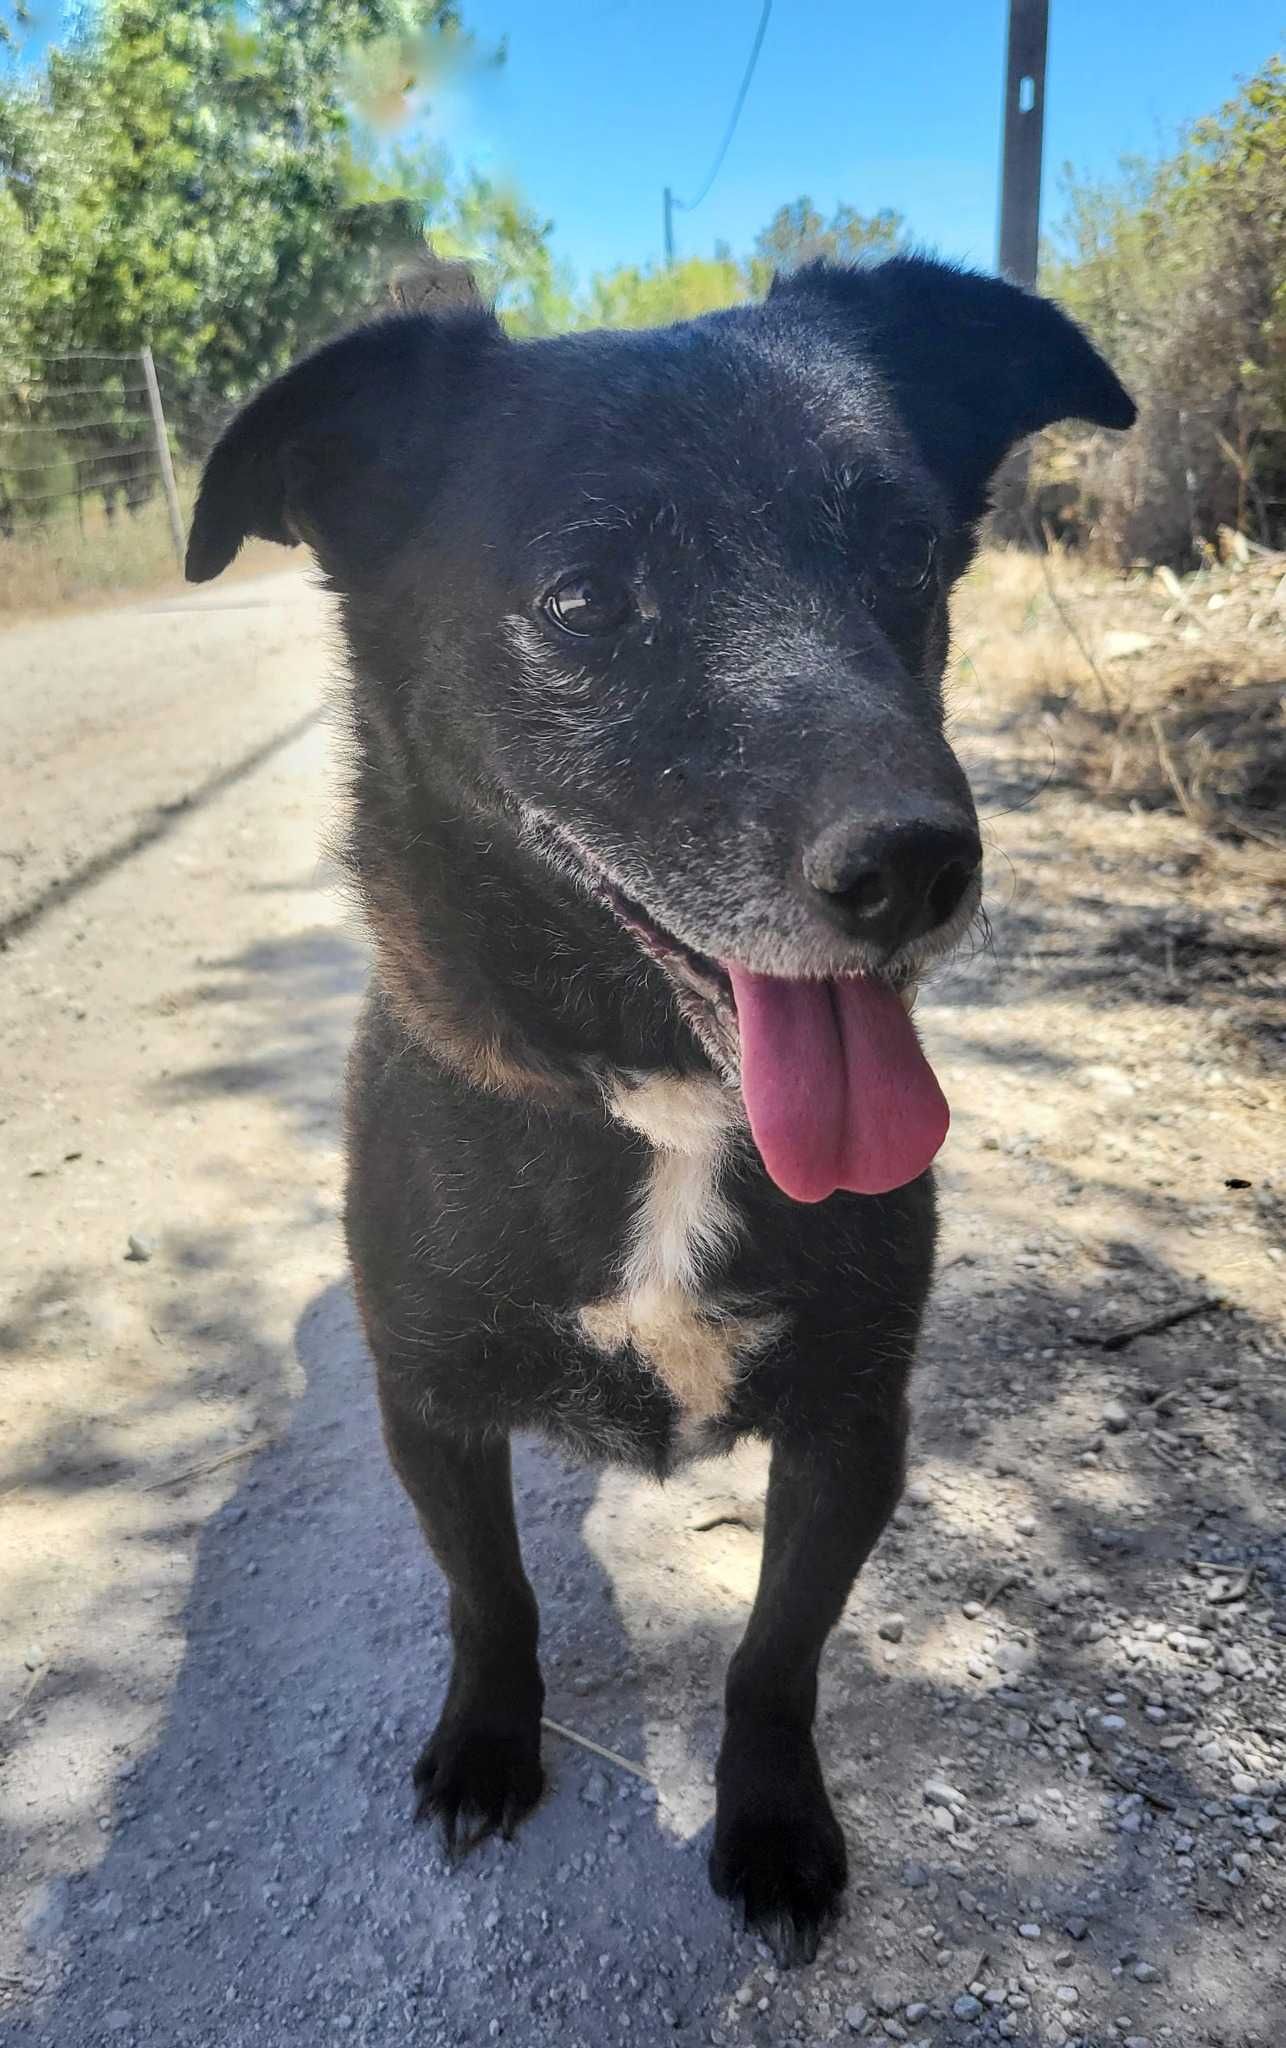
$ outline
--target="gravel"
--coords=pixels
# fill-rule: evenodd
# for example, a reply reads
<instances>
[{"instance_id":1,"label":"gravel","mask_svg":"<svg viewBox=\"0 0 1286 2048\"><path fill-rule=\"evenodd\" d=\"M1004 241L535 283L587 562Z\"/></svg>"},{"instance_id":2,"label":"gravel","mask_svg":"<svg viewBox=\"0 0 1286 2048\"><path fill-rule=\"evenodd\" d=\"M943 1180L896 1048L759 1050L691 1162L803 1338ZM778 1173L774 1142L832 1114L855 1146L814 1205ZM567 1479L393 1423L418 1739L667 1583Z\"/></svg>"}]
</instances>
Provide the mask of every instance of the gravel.
<instances>
[{"instance_id":1,"label":"gravel","mask_svg":"<svg viewBox=\"0 0 1286 2048\"><path fill-rule=\"evenodd\" d=\"M338 1247L334 1103L362 962L313 877L322 743L298 741L10 949L0 987L9 1161L18 1162L6 1274L6 1517L13 1521L2 1693L11 1846L0 1853L0 2040L24 2048L313 2048L333 2035L368 2047L769 2048L856 2036L960 2048L1011 2038L1038 2048L1275 2048L1286 2036L1280 1957L1286 1941L1286 1467L1279 1264L1266 1260L1286 1192L1261 1161L1271 1117L1252 944L1270 942L1268 896L1234 848L1208 863L1188 823L1099 806L1052 784L1040 737L988 724L971 711L970 759L1022 889L994 905L999 943L924 996L917 1017L961 1112L944 1165L942 1275L923 1339L911 1488L838 1629L822 1671L818 1742L850 1850L847 1910L810 1971L781 1974L705 1883L722 1677L754 1587L759 1454L653 1485L631 1473L574 1473L530 1445L516 1455L524 1543L541 1602L550 1717L643 1766L653 1784L547 1734L548 1797L512 1844L485 1843L454 1867L409 1816L408 1769L446 1683L444 1600L384 1460ZM202 616L183 661L225 692L212 716L271 732L317 698L262 705L270 662L252 612L206 656ZM1111 1353L1098 1339L1205 1293L1228 1306ZM156 1255L122 1265L121 1189ZM71 990L95 1022L93 1040L48 991ZM58 667L51 627L31 683ZM1078 1086L1088 1046L1108 1077ZM743 1518L709 1520L731 1492Z\"/></svg>"}]
</instances>

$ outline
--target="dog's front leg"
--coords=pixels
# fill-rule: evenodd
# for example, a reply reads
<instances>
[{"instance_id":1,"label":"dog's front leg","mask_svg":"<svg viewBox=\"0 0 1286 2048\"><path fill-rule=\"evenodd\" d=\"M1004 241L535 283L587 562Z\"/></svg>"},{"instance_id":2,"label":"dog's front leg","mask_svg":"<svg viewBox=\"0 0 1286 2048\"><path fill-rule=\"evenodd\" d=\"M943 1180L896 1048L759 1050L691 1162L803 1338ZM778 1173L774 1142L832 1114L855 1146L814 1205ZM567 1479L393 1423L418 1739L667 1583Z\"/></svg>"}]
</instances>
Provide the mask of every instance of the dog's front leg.
<instances>
[{"instance_id":1,"label":"dog's front leg","mask_svg":"<svg viewBox=\"0 0 1286 2048\"><path fill-rule=\"evenodd\" d=\"M748 1628L730 1666L726 1695L727 1719L717 1767L717 1811L709 1874L716 1893L742 1901L747 1924L763 1935L784 1965L813 1960L823 1928L836 1913L847 1876L846 1846L824 1785L812 1732L821 1651L859 1571L891 1513L901 1490L906 1432L906 1406L899 1395L886 1413L869 1413L859 1434L848 1423L844 1445L779 1439L774 1446L768 1489L761 1575Z\"/></svg>"},{"instance_id":2,"label":"dog's front leg","mask_svg":"<svg viewBox=\"0 0 1286 2048\"><path fill-rule=\"evenodd\" d=\"M417 1818L439 1817L449 1850L463 1826L468 1841L499 1827L506 1836L539 1798L543 1782L540 1754L540 1722L544 1690L537 1659L538 1608L523 1568L514 1513L508 1438L468 1440L432 1429L397 1404L384 1399L384 1427L391 1460L414 1505L429 1546L448 1580L453 1662L448 1691L435 1732L423 1750L413 1774L418 1793Z\"/></svg>"}]
</instances>

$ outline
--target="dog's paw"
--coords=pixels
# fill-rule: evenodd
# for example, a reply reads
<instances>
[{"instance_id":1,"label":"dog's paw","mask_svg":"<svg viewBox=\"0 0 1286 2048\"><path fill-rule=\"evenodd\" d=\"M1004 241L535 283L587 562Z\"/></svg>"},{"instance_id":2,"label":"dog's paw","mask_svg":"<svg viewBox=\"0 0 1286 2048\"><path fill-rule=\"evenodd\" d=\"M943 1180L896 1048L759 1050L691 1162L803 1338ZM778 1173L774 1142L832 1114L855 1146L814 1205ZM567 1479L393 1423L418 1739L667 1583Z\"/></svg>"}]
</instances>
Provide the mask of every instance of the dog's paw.
<instances>
[{"instance_id":1,"label":"dog's paw","mask_svg":"<svg viewBox=\"0 0 1286 2048\"><path fill-rule=\"evenodd\" d=\"M715 1833L708 1869L714 1892L741 1904L747 1928L768 1942L782 1968L813 1962L821 1937L836 1916L847 1879L847 1857L844 1837L830 1805L811 1738L775 1745L756 1742L737 1744L729 1735L720 1758Z\"/></svg>"},{"instance_id":2,"label":"dog's paw","mask_svg":"<svg viewBox=\"0 0 1286 2048\"><path fill-rule=\"evenodd\" d=\"M464 1851L498 1829L507 1840L517 1825L537 1803L543 1790L539 1714L509 1715L493 1709L469 1711L448 1707L412 1771L417 1798L415 1819L439 1821L448 1852Z\"/></svg>"}]
</instances>

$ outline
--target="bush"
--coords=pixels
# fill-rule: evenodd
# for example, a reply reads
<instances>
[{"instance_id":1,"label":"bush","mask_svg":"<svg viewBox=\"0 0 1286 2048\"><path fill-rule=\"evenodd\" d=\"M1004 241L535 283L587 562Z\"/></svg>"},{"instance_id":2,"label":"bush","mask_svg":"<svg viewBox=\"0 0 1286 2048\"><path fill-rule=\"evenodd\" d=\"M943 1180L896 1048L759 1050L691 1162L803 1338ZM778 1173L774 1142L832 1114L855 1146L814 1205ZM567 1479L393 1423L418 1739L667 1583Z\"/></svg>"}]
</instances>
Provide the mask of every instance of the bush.
<instances>
[{"instance_id":1,"label":"bush","mask_svg":"<svg viewBox=\"0 0 1286 2048\"><path fill-rule=\"evenodd\" d=\"M1273 547L1286 539L1286 63L1274 56L1219 114L1195 124L1176 156L1155 166L1130 162L1114 185L1069 184L1069 211L1060 236L1062 253L1047 263L1043 283L1093 335L1140 402L1140 425L1125 439L1052 437L1031 471L1037 504L1069 538L1094 538L1117 559L1180 562L1207 559L1222 525Z\"/></svg>"}]
</instances>

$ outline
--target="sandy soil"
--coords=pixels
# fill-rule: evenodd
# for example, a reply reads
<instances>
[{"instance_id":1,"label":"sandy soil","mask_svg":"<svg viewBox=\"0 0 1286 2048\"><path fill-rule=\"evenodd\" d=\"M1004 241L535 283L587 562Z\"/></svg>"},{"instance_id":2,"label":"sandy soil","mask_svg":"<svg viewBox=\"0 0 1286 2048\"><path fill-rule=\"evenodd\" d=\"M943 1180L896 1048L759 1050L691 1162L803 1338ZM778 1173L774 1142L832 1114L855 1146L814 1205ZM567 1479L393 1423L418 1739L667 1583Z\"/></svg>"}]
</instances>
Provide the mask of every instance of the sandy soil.
<instances>
[{"instance_id":1,"label":"sandy soil","mask_svg":"<svg viewBox=\"0 0 1286 2048\"><path fill-rule=\"evenodd\" d=\"M641 1776L550 1732L548 1800L511 1847L490 1843L450 1874L432 1837L410 1827L407 1774L444 1682L443 1598L382 1457L338 1244L336 1095L364 954L318 851L332 811L322 699L331 641L323 600L292 575L13 630L0 637L0 1376L0 2015L5 2043L311 2047L321 2041L531 2044L1031 2041L1265 2048L1286 2038L1286 1386L1283 1382L1280 908L1262 849L1215 848L1189 820L1110 806L1062 783L1037 719L988 704L983 660L958 703L960 739L988 817L994 943L941 979L920 1014L957 1117L945 1160L943 1269L924 1349L912 1489L828 1653L819 1732L854 1863L847 1915L814 1969L782 1977L705 1888L720 1683L756 1571L760 1460L700 1466L662 1491L627 1475L574 1472L534 1445L519 1457L524 1533L544 1613L549 1716L635 1765ZM1196 1301L1209 1304L1174 1327L1107 1350L1102 1339Z\"/></svg>"}]
</instances>

